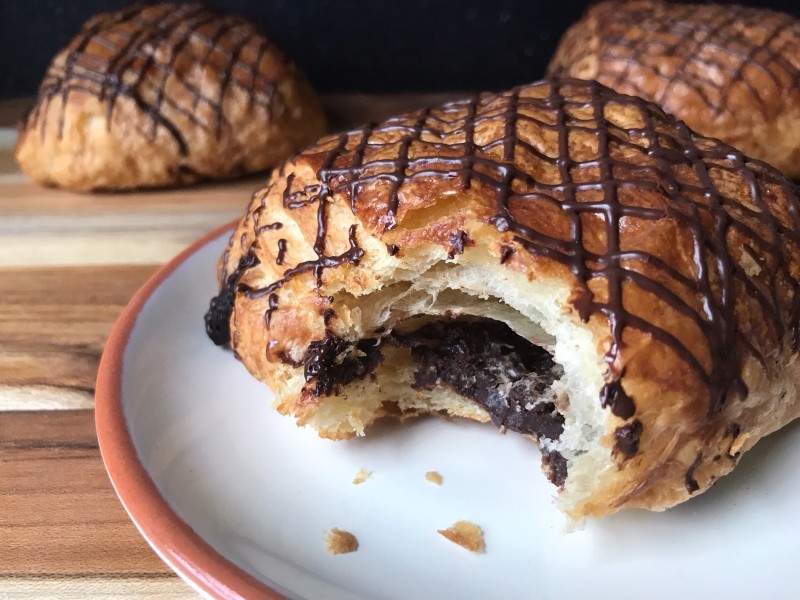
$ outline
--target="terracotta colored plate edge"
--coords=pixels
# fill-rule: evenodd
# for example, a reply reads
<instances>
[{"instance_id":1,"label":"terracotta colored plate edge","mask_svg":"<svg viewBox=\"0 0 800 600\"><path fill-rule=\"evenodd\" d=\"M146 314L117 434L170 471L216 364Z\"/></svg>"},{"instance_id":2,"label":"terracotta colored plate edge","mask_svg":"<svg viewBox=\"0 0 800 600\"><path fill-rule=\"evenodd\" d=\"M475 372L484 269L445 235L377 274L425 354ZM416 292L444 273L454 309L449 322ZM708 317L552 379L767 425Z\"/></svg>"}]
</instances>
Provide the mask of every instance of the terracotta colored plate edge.
<instances>
[{"instance_id":1,"label":"terracotta colored plate edge","mask_svg":"<svg viewBox=\"0 0 800 600\"><path fill-rule=\"evenodd\" d=\"M203 591L216 598L265 598L271 600L283 600L283 596L256 579L223 557L188 526L173 510L162 496L140 461L128 429L122 405L122 373L124 352L140 312L156 289L181 265L199 249L220 237L234 226L234 221L216 229L195 242L156 272L133 297L114 326L107 341L100 363L95 391L95 421L101 455L115 491L131 519L159 556L173 569Z\"/></svg>"}]
</instances>

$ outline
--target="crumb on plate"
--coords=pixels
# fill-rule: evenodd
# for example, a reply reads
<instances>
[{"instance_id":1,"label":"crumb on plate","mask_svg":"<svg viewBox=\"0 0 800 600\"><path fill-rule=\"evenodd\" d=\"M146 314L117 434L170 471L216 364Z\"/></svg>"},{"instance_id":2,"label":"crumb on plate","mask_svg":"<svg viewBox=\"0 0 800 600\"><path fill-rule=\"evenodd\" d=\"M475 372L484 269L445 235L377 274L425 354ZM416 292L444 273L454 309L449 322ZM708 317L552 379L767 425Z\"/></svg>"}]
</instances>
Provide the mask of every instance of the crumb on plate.
<instances>
[{"instance_id":1,"label":"crumb on plate","mask_svg":"<svg viewBox=\"0 0 800 600\"><path fill-rule=\"evenodd\" d=\"M352 481L353 485L358 485L364 482L368 479L371 478L372 472L365 469L360 469L356 474Z\"/></svg>"},{"instance_id":2,"label":"crumb on plate","mask_svg":"<svg viewBox=\"0 0 800 600\"><path fill-rule=\"evenodd\" d=\"M438 533L453 542L475 553L483 553L485 550L485 545L483 533L480 527L468 521L461 520L455 523L450 527L446 529L438 530Z\"/></svg>"},{"instance_id":3,"label":"crumb on plate","mask_svg":"<svg viewBox=\"0 0 800 600\"><path fill-rule=\"evenodd\" d=\"M356 551L359 545L356 537L351 533L334 527L326 535L326 549L329 554L334 555L348 553Z\"/></svg>"},{"instance_id":4,"label":"crumb on plate","mask_svg":"<svg viewBox=\"0 0 800 600\"><path fill-rule=\"evenodd\" d=\"M441 474L436 471L429 471L425 473L425 479L439 486L441 486L443 482L443 478Z\"/></svg>"}]
</instances>

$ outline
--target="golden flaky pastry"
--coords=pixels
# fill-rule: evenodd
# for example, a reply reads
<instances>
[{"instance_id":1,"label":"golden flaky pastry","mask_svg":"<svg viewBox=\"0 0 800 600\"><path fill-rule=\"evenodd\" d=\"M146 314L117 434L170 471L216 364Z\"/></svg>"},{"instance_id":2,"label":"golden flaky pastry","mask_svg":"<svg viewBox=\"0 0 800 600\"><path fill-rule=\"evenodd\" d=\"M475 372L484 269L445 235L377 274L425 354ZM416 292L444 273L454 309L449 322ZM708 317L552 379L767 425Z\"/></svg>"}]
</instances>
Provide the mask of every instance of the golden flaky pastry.
<instances>
[{"instance_id":1,"label":"golden flaky pastry","mask_svg":"<svg viewBox=\"0 0 800 600\"><path fill-rule=\"evenodd\" d=\"M689 5L653 0L611 0L594 5L563 37L549 68L550 74L596 80L620 92L639 96L655 102L700 133L726 141L752 156L769 162L793 178L800 178L800 21L779 12L731 5Z\"/></svg>"},{"instance_id":2,"label":"golden flaky pastry","mask_svg":"<svg viewBox=\"0 0 800 600\"><path fill-rule=\"evenodd\" d=\"M157 4L97 15L88 21L77 36L52 61L41 84L35 105L23 121L15 154L22 170L37 182L82 191L98 189L114 190L190 183L201 179L230 177L271 167L324 132L325 122L318 98L302 73L255 25L241 18L225 15L199 4Z\"/></svg>"},{"instance_id":3,"label":"golden flaky pastry","mask_svg":"<svg viewBox=\"0 0 800 600\"><path fill-rule=\"evenodd\" d=\"M275 390L275 408L335 440L363 434L375 418L435 412L487 421L538 440L546 473L559 489L559 506L573 518L611 513L623 507L667 508L707 488L761 438L798 416L800 371L796 355L800 297L800 204L797 191L781 172L714 139L701 137L651 103L615 92L593 81L551 80L410 113L324 139L284 163L251 202L220 262L220 290L207 315L207 331L218 344L229 343L250 372Z\"/></svg>"}]
</instances>

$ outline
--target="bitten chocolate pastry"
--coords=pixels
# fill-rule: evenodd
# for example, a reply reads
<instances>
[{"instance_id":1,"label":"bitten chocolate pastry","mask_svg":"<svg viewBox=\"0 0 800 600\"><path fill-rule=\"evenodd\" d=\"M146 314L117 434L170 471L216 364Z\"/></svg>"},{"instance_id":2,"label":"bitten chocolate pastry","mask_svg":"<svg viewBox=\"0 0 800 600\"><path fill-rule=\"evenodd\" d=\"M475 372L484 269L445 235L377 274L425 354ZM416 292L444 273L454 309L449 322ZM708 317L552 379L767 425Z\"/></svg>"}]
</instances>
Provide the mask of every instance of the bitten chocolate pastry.
<instances>
[{"instance_id":1,"label":"bitten chocolate pastry","mask_svg":"<svg viewBox=\"0 0 800 600\"><path fill-rule=\"evenodd\" d=\"M767 161L794 178L800 178L800 21L788 15L768 10L727 5L691 5L649 0L610 0L594 5L563 37L549 68L550 74L596 80L618 91L652 100L702 134L722 139L754 157Z\"/></svg>"},{"instance_id":2,"label":"bitten chocolate pastry","mask_svg":"<svg viewBox=\"0 0 800 600\"><path fill-rule=\"evenodd\" d=\"M180 4L147 5L94 16L64 50L58 53L47 70L34 105L22 124L15 155L23 171L37 182L82 191L101 189L115 190L184 184L207 178L224 178L267 169L324 133L325 121L318 98L302 73L255 25L241 18L224 15L202 5Z\"/></svg>"},{"instance_id":3,"label":"bitten chocolate pastry","mask_svg":"<svg viewBox=\"0 0 800 600\"><path fill-rule=\"evenodd\" d=\"M797 189L777 170L717 140L701 137L651 102L617 93L595 82L565 79L546 81L405 114L324 139L285 162L253 200L232 236L219 267L220 292L206 316L207 331L217 344L229 344L251 373L275 390L275 408L333 440L360 435L379 417L434 413L471 418L532 437L541 447L544 470L560 491L558 505L572 517L609 514L623 507L667 508L705 490L762 437L799 416L800 206Z\"/></svg>"}]
</instances>

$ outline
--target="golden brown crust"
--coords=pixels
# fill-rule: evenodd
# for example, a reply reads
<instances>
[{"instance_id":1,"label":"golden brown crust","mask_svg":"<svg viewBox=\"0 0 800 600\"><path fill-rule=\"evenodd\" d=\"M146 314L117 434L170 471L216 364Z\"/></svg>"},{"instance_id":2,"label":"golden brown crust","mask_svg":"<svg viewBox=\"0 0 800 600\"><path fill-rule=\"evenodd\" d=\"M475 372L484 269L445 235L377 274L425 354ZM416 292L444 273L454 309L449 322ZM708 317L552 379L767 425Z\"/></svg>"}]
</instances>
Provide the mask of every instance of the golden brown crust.
<instances>
[{"instance_id":1,"label":"golden brown crust","mask_svg":"<svg viewBox=\"0 0 800 600\"><path fill-rule=\"evenodd\" d=\"M210 178L224 178L266 169L323 133L324 118L318 98L302 73L255 25L241 18L224 15L202 5L159 4L100 14L88 20L78 35L52 61L41 84L36 103L22 123L16 154L22 170L39 183L83 191L98 189L123 189L183 184Z\"/></svg>"},{"instance_id":2,"label":"golden brown crust","mask_svg":"<svg viewBox=\"0 0 800 600\"><path fill-rule=\"evenodd\" d=\"M609 448L614 466L599 478L597 492L574 509L573 515L606 514L626 505L662 509L689 497L732 469L739 455L729 449L745 439L744 449L798 414L795 349L800 309L800 206L796 190L782 174L718 141L695 134L652 103L616 93L597 83L566 79L546 81L399 116L380 123L324 139L283 164L253 200L220 263L221 296L233 301L233 314L220 312L225 326L230 325L232 346L249 370L276 390L279 410L306 424L318 415L332 391L321 388L314 370L321 348L377 335L354 299L378 294L384 286L440 263L484 268L486 278L506 277L525 294L549 287L564 295L562 321L592 334L604 385L596 401L608 417L602 444ZM331 430L321 434L336 438L355 434ZM306 382L300 391L294 385L305 371ZM771 398L781 384L781 401Z\"/></svg>"},{"instance_id":3,"label":"golden brown crust","mask_svg":"<svg viewBox=\"0 0 800 600\"><path fill-rule=\"evenodd\" d=\"M372 472L368 470L364 469L360 469L353 478L352 483L355 485L359 485L371 478Z\"/></svg>"},{"instance_id":4,"label":"golden brown crust","mask_svg":"<svg viewBox=\"0 0 800 600\"><path fill-rule=\"evenodd\" d=\"M326 549L329 554L333 555L344 554L354 552L358 549L359 545L357 538L351 533L334 527L331 531L326 534Z\"/></svg>"},{"instance_id":5,"label":"golden brown crust","mask_svg":"<svg viewBox=\"0 0 800 600\"><path fill-rule=\"evenodd\" d=\"M726 5L691 5L651 0L609 0L593 6L563 37L549 68L550 74L596 80L618 91L652 100L702 134L719 138L739 148L749 155L769 162L793 178L800 178L800 21L785 14L763 9Z\"/></svg>"},{"instance_id":6,"label":"golden brown crust","mask_svg":"<svg viewBox=\"0 0 800 600\"><path fill-rule=\"evenodd\" d=\"M485 553L485 545L483 533L480 527L468 521L461 520L446 529L437 530L438 533L450 541L474 553Z\"/></svg>"},{"instance_id":7,"label":"golden brown crust","mask_svg":"<svg viewBox=\"0 0 800 600\"><path fill-rule=\"evenodd\" d=\"M443 477L439 472L435 471L429 471L425 473L425 479L430 482L436 484L434 485L441 486L443 483Z\"/></svg>"}]
</instances>

